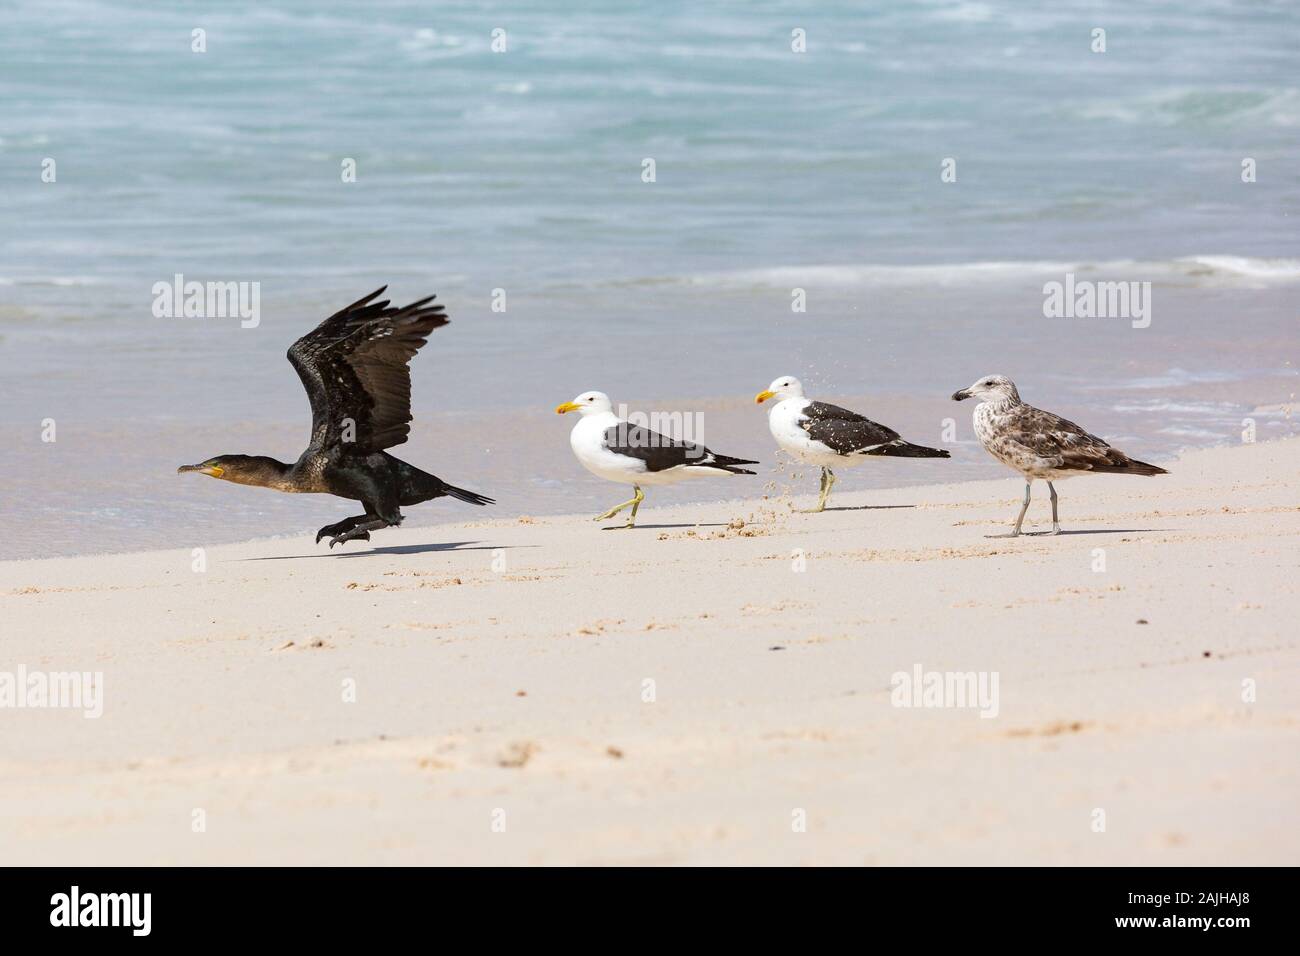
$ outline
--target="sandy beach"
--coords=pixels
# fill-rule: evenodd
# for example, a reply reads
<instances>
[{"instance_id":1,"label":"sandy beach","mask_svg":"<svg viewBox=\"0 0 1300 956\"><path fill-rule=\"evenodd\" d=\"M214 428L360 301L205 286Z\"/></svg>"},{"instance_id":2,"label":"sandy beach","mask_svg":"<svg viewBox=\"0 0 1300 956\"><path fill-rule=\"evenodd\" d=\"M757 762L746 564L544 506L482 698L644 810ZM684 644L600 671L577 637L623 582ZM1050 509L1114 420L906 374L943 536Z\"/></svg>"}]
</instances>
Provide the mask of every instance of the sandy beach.
<instances>
[{"instance_id":1,"label":"sandy beach","mask_svg":"<svg viewBox=\"0 0 1300 956\"><path fill-rule=\"evenodd\" d=\"M0 710L0 854L11 864L1294 864L1300 856L1300 698L1296 558L1300 541L1300 439L1187 452L1164 478L1089 476L1060 485L1065 536L988 540L1013 520L1021 488L1017 478L886 490L838 490L827 514L791 514L788 498L642 508L636 531L602 531L589 515L539 518L500 514L492 520L385 531L341 554L302 536L209 548L0 563L5 670L94 673L102 715L36 706ZM994 698L926 707L921 693L901 699L899 676L920 673L975 674ZM1045 529L1048 506L1040 484L1027 528Z\"/></svg>"}]
</instances>

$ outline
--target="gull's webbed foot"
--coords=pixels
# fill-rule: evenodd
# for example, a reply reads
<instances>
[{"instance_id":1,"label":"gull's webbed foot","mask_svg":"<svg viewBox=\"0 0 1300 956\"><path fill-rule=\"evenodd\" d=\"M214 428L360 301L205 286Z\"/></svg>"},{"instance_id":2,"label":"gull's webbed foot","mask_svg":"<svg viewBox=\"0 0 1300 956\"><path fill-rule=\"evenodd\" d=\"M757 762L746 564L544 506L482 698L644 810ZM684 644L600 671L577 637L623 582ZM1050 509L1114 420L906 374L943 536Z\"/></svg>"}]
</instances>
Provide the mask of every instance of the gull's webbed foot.
<instances>
[{"instance_id":1,"label":"gull's webbed foot","mask_svg":"<svg viewBox=\"0 0 1300 956\"><path fill-rule=\"evenodd\" d=\"M621 526L625 529L633 527L639 506L644 499L644 494L639 486L634 485L634 497L617 505L605 512L597 516L594 520L599 521L607 520L613 517L623 510L630 507L631 511L626 525Z\"/></svg>"},{"instance_id":2,"label":"gull's webbed foot","mask_svg":"<svg viewBox=\"0 0 1300 956\"><path fill-rule=\"evenodd\" d=\"M985 538L990 539L1002 539L1015 538L1021 535L1020 531L1005 532L1007 533L985 535Z\"/></svg>"}]
</instances>

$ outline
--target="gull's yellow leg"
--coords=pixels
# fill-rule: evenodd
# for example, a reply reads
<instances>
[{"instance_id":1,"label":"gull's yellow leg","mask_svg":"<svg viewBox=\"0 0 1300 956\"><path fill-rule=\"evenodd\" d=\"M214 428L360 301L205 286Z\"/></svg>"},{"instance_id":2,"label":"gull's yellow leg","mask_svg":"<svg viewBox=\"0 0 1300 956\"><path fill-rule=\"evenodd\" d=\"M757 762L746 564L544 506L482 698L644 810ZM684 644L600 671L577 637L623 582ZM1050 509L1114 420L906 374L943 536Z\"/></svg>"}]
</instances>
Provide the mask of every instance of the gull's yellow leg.
<instances>
[{"instance_id":1,"label":"gull's yellow leg","mask_svg":"<svg viewBox=\"0 0 1300 956\"><path fill-rule=\"evenodd\" d=\"M639 486L634 485L634 497L613 507L607 511L597 516L594 520L598 521L607 520L613 517L625 508L632 507L632 519L634 519L637 507L642 500L644 500L644 495ZM630 527L631 521L628 522Z\"/></svg>"},{"instance_id":2,"label":"gull's yellow leg","mask_svg":"<svg viewBox=\"0 0 1300 956\"><path fill-rule=\"evenodd\" d=\"M644 494L639 486L634 486L635 496L627 524L625 528L633 528L639 504L644 500Z\"/></svg>"},{"instance_id":3,"label":"gull's yellow leg","mask_svg":"<svg viewBox=\"0 0 1300 956\"><path fill-rule=\"evenodd\" d=\"M824 510L825 506L830 490L830 485L834 480L828 469L822 467L822 472L820 482L820 489L819 502L816 507L808 509L799 509L800 513L818 513Z\"/></svg>"}]
</instances>

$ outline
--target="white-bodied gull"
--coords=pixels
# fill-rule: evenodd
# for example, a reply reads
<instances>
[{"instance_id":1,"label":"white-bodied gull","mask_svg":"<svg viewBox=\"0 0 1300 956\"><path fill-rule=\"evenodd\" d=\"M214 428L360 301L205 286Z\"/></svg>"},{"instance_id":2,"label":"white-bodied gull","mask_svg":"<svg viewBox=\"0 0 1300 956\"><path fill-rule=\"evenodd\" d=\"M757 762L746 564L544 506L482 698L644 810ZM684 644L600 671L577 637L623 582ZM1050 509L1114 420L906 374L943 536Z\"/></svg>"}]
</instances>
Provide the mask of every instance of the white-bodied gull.
<instances>
[{"instance_id":1,"label":"white-bodied gull","mask_svg":"<svg viewBox=\"0 0 1300 956\"><path fill-rule=\"evenodd\" d=\"M642 426L631 425L614 414L610 397L599 391L587 391L555 408L558 415L577 410L581 417L571 432L570 443L575 456L586 469L598 477L634 486L634 497L597 516L595 520L607 520L630 505L631 511L625 528L633 528L638 506L645 498L640 486L670 484L690 478L718 475L752 475L756 473L736 466L758 462L715 454L704 446L669 438Z\"/></svg>"},{"instance_id":2,"label":"white-bodied gull","mask_svg":"<svg viewBox=\"0 0 1300 956\"><path fill-rule=\"evenodd\" d=\"M769 411L769 429L781 448L802 461L821 467L820 497L817 507L808 510L813 513L823 511L836 479L831 467L854 466L871 457L947 458L950 452L912 444L902 439L898 433L859 414L837 406L808 399L799 380L790 375L774 380L769 387L756 395L755 401L760 404L771 398L778 398Z\"/></svg>"}]
</instances>

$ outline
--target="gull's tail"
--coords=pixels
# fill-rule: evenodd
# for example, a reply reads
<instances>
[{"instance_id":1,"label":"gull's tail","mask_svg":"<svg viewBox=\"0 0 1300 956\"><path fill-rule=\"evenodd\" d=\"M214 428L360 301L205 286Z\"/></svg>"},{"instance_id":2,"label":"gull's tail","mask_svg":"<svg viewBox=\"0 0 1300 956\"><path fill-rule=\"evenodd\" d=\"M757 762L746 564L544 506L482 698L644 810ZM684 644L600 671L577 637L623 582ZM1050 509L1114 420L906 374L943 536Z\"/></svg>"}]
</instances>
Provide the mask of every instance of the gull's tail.
<instances>
[{"instance_id":1,"label":"gull's tail","mask_svg":"<svg viewBox=\"0 0 1300 956\"><path fill-rule=\"evenodd\" d=\"M1150 476L1165 474L1169 473L1166 469L1147 463L1128 458L1124 464L1105 464L1092 466L1090 470L1102 473L1131 474Z\"/></svg>"},{"instance_id":2,"label":"gull's tail","mask_svg":"<svg viewBox=\"0 0 1300 956\"><path fill-rule=\"evenodd\" d=\"M736 466L741 465L756 464L760 462L721 455L710 452L706 459L690 463L698 466L716 469L739 475L753 475L757 473Z\"/></svg>"},{"instance_id":3,"label":"gull's tail","mask_svg":"<svg viewBox=\"0 0 1300 956\"><path fill-rule=\"evenodd\" d=\"M901 439L898 439L887 444L879 446L864 453L872 456L919 458L950 458L950 452L913 444Z\"/></svg>"}]
</instances>

